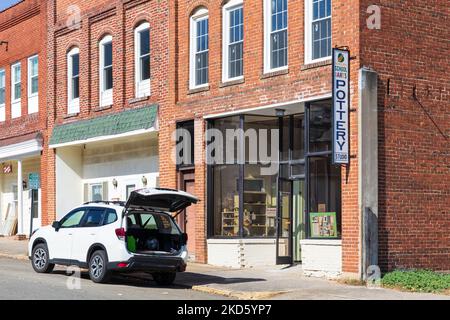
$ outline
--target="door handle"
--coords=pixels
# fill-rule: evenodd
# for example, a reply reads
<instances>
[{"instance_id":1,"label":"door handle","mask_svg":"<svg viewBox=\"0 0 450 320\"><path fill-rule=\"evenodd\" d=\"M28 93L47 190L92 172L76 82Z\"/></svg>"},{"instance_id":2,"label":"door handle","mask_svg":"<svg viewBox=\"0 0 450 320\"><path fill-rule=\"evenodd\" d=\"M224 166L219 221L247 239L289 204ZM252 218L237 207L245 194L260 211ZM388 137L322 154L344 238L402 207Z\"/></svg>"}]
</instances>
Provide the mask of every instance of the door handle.
<instances>
[{"instance_id":1,"label":"door handle","mask_svg":"<svg viewBox=\"0 0 450 320\"><path fill-rule=\"evenodd\" d=\"M94 233L92 233L88 235L94 236L97 234Z\"/></svg>"}]
</instances>

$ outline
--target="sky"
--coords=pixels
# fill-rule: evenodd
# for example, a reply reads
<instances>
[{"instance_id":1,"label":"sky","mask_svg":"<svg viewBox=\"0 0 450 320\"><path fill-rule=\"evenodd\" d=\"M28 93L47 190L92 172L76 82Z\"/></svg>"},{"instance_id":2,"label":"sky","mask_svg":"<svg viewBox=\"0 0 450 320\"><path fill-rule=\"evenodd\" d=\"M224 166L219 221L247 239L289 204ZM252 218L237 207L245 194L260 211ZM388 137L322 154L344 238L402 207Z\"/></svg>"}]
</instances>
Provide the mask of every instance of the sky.
<instances>
[{"instance_id":1,"label":"sky","mask_svg":"<svg viewBox=\"0 0 450 320\"><path fill-rule=\"evenodd\" d=\"M0 11L1 11L14 4L18 2L20 2L20 0L0 0Z\"/></svg>"}]
</instances>

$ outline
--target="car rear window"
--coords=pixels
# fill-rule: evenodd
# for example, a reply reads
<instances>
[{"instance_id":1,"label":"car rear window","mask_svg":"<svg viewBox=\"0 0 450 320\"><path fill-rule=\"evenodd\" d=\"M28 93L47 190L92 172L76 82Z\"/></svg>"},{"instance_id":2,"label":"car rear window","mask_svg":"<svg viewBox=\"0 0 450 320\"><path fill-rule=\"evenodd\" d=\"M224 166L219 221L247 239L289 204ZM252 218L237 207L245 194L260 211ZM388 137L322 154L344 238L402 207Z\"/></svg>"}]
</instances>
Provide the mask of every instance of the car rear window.
<instances>
[{"instance_id":1,"label":"car rear window","mask_svg":"<svg viewBox=\"0 0 450 320\"><path fill-rule=\"evenodd\" d=\"M127 226L133 228L143 228L149 230L157 230L161 233L170 234L181 234L178 228L170 217L165 214L161 213L138 212L128 213L127 222Z\"/></svg>"}]
</instances>

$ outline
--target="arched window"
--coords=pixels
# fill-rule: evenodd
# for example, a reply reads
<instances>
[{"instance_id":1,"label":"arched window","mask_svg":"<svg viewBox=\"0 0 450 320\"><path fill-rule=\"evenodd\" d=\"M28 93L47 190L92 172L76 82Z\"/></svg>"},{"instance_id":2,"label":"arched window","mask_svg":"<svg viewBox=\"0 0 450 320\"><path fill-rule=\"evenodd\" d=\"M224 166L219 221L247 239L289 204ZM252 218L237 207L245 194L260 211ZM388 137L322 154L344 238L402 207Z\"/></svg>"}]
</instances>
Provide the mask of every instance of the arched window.
<instances>
[{"instance_id":1,"label":"arched window","mask_svg":"<svg viewBox=\"0 0 450 320\"><path fill-rule=\"evenodd\" d=\"M135 53L135 71L136 97L144 97L150 95L150 23L145 22L137 26L134 31Z\"/></svg>"},{"instance_id":2,"label":"arched window","mask_svg":"<svg viewBox=\"0 0 450 320\"><path fill-rule=\"evenodd\" d=\"M99 44L100 58L100 77L99 81L100 87L100 107L112 105L113 101L113 49L112 36L108 35L101 39Z\"/></svg>"},{"instance_id":3,"label":"arched window","mask_svg":"<svg viewBox=\"0 0 450 320\"><path fill-rule=\"evenodd\" d=\"M223 53L222 80L223 82L242 79L243 77L243 45L244 39L243 4L243 0L232 0L223 6Z\"/></svg>"},{"instance_id":4,"label":"arched window","mask_svg":"<svg viewBox=\"0 0 450 320\"><path fill-rule=\"evenodd\" d=\"M209 21L208 10L204 8L200 8L191 16L190 21L190 89L194 89L208 86L209 76Z\"/></svg>"},{"instance_id":5,"label":"arched window","mask_svg":"<svg viewBox=\"0 0 450 320\"><path fill-rule=\"evenodd\" d=\"M67 86L68 108L67 113L72 114L79 113L80 109L79 102L80 89L79 74L80 76L79 69L79 48L74 46L67 54L67 69L68 67L67 73L68 77Z\"/></svg>"}]
</instances>

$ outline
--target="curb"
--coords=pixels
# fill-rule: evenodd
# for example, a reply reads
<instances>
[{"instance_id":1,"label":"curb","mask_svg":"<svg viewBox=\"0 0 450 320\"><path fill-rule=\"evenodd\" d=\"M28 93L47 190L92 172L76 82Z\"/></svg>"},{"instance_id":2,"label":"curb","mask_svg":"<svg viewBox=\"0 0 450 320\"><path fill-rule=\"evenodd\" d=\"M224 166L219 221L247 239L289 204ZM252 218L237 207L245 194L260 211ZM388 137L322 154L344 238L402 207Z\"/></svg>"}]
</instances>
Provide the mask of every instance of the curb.
<instances>
[{"instance_id":1,"label":"curb","mask_svg":"<svg viewBox=\"0 0 450 320\"><path fill-rule=\"evenodd\" d=\"M20 260L27 261L29 260L28 256L24 255L17 255L4 253L0 253L0 258L4 258Z\"/></svg>"},{"instance_id":2,"label":"curb","mask_svg":"<svg viewBox=\"0 0 450 320\"><path fill-rule=\"evenodd\" d=\"M234 291L223 289L206 286L192 286L191 289L195 291L212 294L225 296L226 297L235 298L241 300L261 300L268 299L281 294L289 292L287 291L246 291Z\"/></svg>"}]
</instances>

